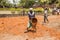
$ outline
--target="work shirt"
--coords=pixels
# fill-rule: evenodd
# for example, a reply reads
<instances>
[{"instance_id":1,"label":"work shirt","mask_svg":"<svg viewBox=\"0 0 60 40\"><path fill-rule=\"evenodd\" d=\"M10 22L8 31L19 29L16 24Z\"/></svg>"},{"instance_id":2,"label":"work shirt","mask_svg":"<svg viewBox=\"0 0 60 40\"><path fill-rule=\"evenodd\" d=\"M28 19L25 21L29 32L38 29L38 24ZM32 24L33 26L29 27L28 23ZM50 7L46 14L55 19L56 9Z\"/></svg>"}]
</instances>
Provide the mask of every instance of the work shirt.
<instances>
[{"instance_id":1,"label":"work shirt","mask_svg":"<svg viewBox=\"0 0 60 40\"><path fill-rule=\"evenodd\" d=\"M48 16L48 10L44 10L44 16Z\"/></svg>"},{"instance_id":2,"label":"work shirt","mask_svg":"<svg viewBox=\"0 0 60 40\"><path fill-rule=\"evenodd\" d=\"M35 18L35 13L33 11L32 13L28 12L29 19Z\"/></svg>"}]
</instances>

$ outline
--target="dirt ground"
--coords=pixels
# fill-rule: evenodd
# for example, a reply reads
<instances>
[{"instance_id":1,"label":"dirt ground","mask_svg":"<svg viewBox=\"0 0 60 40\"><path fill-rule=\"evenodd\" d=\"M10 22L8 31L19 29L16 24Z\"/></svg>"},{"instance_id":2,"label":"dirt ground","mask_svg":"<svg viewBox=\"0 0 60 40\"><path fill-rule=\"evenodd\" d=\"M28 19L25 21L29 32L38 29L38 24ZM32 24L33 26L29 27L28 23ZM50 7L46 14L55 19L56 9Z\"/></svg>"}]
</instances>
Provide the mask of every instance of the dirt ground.
<instances>
[{"instance_id":1,"label":"dirt ground","mask_svg":"<svg viewBox=\"0 0 60 40\"><path fill-rule=\"evenodd\" d=\"M60 14L59 16L55 15L54 16L52 15L48 17L49 21L49 23L45 23L47 24L43 23L43 16L36 16L36 17L38 20L37 28L37 32L35 33L32 32L24 33L27 27L28 19L28 17L26 16L22 16L14 17L10 17L0 18L0 40L60 40Z\"/></svg>"}]
</instances>

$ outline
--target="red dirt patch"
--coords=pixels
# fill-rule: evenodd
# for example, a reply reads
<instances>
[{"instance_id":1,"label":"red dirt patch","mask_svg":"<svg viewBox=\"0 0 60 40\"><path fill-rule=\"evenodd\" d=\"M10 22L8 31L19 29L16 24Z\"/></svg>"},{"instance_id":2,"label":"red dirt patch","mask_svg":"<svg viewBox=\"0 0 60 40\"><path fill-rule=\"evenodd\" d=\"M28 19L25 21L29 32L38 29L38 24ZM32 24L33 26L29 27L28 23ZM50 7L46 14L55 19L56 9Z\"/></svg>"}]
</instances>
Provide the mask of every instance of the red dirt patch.
<instances>
[{"instance_id":1,"label":"red dirt patch","mask_svg":"<svg viewBox=\"0 0 60 40\"><path fill-rule=\"evenodd\" d=\"M49 28L49 27L47 27L46 25L42 25L42 22L43 22L43 16L37 16L37 19L38 19L38 24L37 24L37 32L36 33L28 32L28 33L24 33L25 30L26 30L27 27L27 23L28 23L28 17L27 16L24 16L24 17L23 16L19 16L19 17L6 17L6 18L0 18L0 33L4 34L4 33L7 33L12 35L16 35L17 36L17 35L23 35L26 34L28 37L29 40L30 38L43 37L45 36L55 37L60 40L60 32L58 32L55 28ZM53 16L51 16L49 17L49 21L53 21L53 20L56 20L60 18L60 16L57 16L55 19L55 16L53 17ZM56 19L56 18L58 18ZM47 23L48 24L48 23Z\"/></svg>"}]
</instances>

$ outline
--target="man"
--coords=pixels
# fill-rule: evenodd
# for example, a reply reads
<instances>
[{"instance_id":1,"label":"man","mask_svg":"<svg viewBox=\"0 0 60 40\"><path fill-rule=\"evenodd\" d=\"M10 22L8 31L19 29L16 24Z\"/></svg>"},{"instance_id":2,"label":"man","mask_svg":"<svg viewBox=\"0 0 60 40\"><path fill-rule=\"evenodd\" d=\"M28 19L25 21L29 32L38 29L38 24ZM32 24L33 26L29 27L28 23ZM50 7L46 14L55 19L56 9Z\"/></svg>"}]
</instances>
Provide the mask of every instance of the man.
<instances>
[{"instance_id":1,"label":"man","mask_svg":"<svg viewBox=\"0 0 60 40\"><path fill-rule=\"evenodd\" d=\"M58 6L57 10L57 14L58 16L60 12L60 8Z\"/></svg>"},{"instance_id":2,"label":"man","mask_svg":"<svg viewBox=\"0 0 60 40\"><path fill-rule=\"evenodd\" d=\"M25 10L23 8L23 12L22 10L23 13L23 16L25 16Z\"/></svg>"},{"instance_id":3,"label":"man","mask_svg":"<svg viewBox=\"0 0 60 40\"><path fill-rule=\"evenodd\" d=\"M54 16L56 13L57 8L54 6L52 15L53 14Z\"/></svg>"},{"instance_id":4,"label":"man","mask_svg":"<svg viewBox=\"0 0 60 40\"><path fill-rule=\"evenodd\" d=\"M25 32L28 32L31 27L32 29L32 19L35 18L35 14L32 7L31 9L30 7L29 13L28 11L29 22L28 21L27 31Z\"/></svg>"},{"instance_id":5,"label":"man","mask_svg":"<svg viewBox=\"0 0 60 40\"><path fill-rule=\"evenodd\" d=\"M45 8L44 11L44 22L45 24L47 20L49 23L48 19L48 8Z\"/></svg>"}]
</instances>

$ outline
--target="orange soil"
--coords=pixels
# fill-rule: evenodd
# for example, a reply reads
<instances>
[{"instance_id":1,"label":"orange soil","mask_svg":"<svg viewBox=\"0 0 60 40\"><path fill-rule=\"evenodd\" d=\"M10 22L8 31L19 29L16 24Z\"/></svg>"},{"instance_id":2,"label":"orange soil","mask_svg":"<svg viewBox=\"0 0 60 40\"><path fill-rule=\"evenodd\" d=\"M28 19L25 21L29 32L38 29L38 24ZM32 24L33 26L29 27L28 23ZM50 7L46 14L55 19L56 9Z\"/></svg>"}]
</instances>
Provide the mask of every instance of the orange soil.
<instances>
[{"instance_id":1,"label":"orange soil","mask_svg":"<svg viewBox=\"0 0 60 40\"><path fill-rule=\"evenodd\" d=\"M43 22L43 17L41 16L37 16L38 21L37 28L37 32L35 33L30 32L26 33L23 32L26 30L28 21L28 17L26 16L22 17L24 16L20 16L18 17L12 17L0 18L0 33L6 33L14 35L17 35L15 36L20 35L26 34L30 37L29 38L42 37L47 35L48 37L48 35L52 37L57 37L55 38L60 39L60 32L56 31L55 28L50 28L45 25L40 24ZM57 19L54 17L49 17L49 21L51 21L59 19L60 17L60 16L57 16Z\"/></svg>"}]
</instances>

